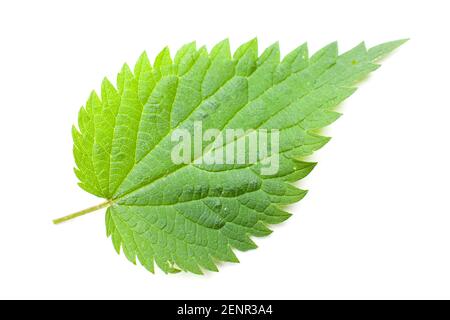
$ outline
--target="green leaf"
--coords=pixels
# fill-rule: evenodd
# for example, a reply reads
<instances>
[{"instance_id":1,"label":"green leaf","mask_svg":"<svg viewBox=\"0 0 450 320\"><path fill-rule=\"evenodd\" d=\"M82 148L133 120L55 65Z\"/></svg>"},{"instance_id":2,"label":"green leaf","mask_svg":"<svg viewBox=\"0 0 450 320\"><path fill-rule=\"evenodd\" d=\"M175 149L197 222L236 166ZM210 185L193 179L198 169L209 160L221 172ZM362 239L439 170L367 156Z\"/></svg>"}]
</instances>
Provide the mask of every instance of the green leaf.
<instances>
[{"instance_id":1,"label":"green leaf","mask_svg":"<svg viewBox=\"0 0 450 320\"><path fill-rule=\"evenodd\" d=\"M73 128L75 170L81 188L108 201L103 204L54 221L58 223L107 206L106 229L117 252L121 251L133 263L139 262L152 273L156 265L167 274L185 271L201 274L206 270L217 271L219 261L239 262L232 249L244 251L257 248L251 237L268 236L271 232L268 225L284 222L290 215L284 207L303 198L307 192L292 185L310 173L316 164L303 160L328 142L329 138L320 135L317 131L333 122L341 115L333 110L355 91L355 84L379 67L376 61L401 45L404 41L389 42L367 50L363 43L339 56L337 44L332 43L310 56L305 43L281 59L278 43L258 54L258 40L254 39L242 45L232 55L228 40L220 42L209 53L204 47L197 49L195 43L186 44L172 58L168 48L164 48L157 56L152 66L146 54L142 54L132 71L126 64L118 74L116 88L105 78L99 95L93 92L79 113L78 126ZM212 156L230 151L238 141L250 141L252 132L271 132L276 129L279 135L278 149L271 143L268 154L257 148L256 161L241 163L211 163L197 161L206 155ZM175 131L182 129L194 137L200 121L203 131L216 128L221 134L232 128L242 133L219 141L217 136L199 146L190 146L186 163L174 163L171 154L178 142L171 139ZM278 158L278 171L263 175L267 160ZM235 153L250 159L253 151L249 143Z\"/></svg>"}]
</instances>

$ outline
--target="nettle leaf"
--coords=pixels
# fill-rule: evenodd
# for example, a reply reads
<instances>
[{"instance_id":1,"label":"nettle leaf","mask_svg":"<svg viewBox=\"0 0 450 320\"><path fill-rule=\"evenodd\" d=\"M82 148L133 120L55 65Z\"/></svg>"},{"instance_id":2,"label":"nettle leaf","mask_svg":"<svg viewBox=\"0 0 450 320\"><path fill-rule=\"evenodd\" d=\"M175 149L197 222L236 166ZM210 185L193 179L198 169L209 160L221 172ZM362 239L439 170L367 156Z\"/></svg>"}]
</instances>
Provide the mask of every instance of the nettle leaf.
<instances>
[{"instance_id":1,"label":"nettle leaf","mask_svg":"<svg viewBox=\"0 0 450 320\"><path fill-rule=\"evenodd\" d=\"M132 70L125 64L117 77L116 87L106 79L102 83L101 94L92 93L85 106L79 111L78 127L73 127L75 170L81 189L108 200L100 205L54 221L58 223L106 207L106 229L117 252L122 251L131 263L138 261L152 273L156 265L167 274L184 270L201 275L205 270L216 271L219 261L239 262L232 249L244 251L256 248L252 238L270 235L269 225L284 222L290 215L284 207L300 200L307 194L292 184L310 173L316 164L302 160L327 143L330 138L322 136L316 131L335 121L341 115L333 109L355 91L355 84L380 66L375 62L402 44L404 40L389 42L366 50L364 43L339 56L337 43L332 43L310 56L305 43L281 59L278 44L272 45L259 54L257 39L242 44L232 55L228 39L219 43L209 52L205 47L197 48L195 43L186 44L172 57L167 47L163 49L152 64L144 52ZM185 151L193 151L182 163L174 161L172 155L179 141L174 141L174 132L181 129L194 137L199 123L204 131L214 129L222 135L231 128L242 134L220 139L218 134L201 145L190 144ZM239 141L248 141L254 131L259 131L258 141L263 141L262 132L278 137L278 145L256 149L256 159L244 163L200 161L229 151L248 159L254 151L247 142L242 149L234 149ZM277 170L268 174L261 174L272 157L277 157Z\"/></svg>"}]
</instances>

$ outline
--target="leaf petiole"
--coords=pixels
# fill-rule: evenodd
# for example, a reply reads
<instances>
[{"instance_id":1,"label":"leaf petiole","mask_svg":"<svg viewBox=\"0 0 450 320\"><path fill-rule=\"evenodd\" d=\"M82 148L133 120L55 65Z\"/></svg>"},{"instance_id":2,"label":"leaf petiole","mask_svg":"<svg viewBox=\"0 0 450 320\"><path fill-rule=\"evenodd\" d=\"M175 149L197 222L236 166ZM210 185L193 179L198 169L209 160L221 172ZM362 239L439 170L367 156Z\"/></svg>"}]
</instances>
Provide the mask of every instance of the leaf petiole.
<instances>
[{"instance_id":1,"label":"leaf petiole","mask_svg":"<svg viewBox=\"0 0 450 320\"><path fill-rule=\"evenodd\" d=\"M85 215L89 213L94 212L101 209L106 208L112 205L113 201L111 199L107 201L100 204L83 210L66 216L53 220L54 225L55 224L59 224L78 217Z\"/></svg>"}]
</instances>

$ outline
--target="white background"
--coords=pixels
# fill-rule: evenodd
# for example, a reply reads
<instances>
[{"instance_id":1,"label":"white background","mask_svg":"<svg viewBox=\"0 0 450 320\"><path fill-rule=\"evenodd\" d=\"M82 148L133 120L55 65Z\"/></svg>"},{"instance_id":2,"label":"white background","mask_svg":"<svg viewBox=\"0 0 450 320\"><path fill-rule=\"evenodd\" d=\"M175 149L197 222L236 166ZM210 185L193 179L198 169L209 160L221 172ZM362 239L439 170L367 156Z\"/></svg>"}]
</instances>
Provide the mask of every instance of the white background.
<instances>
[{"instance_id":1,"label":"white background","mask_svg":"<svg viewBox=\"0 0 450 320\"><path fill-rule=\"evenodd\" d=\"M210 298L287 299L344 298L450 298L450 200L449 189L450 59L448 1L244 1L31 1L0 2L0 298L100 298L195 299ZM123 62L134 63L144 49L153 57L165 44L174 49L191 40L208 47L229 36L233 47L258 35L261 49L279 40L284 54L307 40L312 52L337 39L343 52L365 40L369 47L385 41L408 37L412 39L383 62L381 66L340 109L345 115L326 131L334 139L313 157L320 165L299 185L311 191L307 197L292 209L294 216L276 229L270 237L256 240L260 249L239 254L240 264L223 264L220 272L201 276L182 274L167 276L160 272L153 275L116 254L110 240L105 237L104 214L99 212L59 226L52 225L51 219L101 202L79 188L73 172L71 125L76 121L78 111L92 89L98 89L104 75L114 79Z\"/></svg>"}]
</instances>

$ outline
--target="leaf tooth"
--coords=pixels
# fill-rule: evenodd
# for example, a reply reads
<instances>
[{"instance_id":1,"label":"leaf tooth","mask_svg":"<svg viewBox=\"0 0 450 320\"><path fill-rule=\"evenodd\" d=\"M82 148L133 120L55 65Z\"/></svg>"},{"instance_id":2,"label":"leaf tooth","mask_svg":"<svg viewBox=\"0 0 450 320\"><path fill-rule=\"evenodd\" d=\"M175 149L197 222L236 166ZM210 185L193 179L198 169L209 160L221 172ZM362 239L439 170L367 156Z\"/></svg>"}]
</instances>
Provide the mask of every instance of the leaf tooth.
<instances>
[{"instance_id":1,"label":"leaf tooth","mask_svg":"<svg viewBox=\"0 0 450 320\"><path fill-rule=\"evenodd\" d=\"M117 229L115 228L112 232L112 240L113 246L116 252L120 255L121 247L122 243L122 239Z\"/></svg>"},{"instance_id":2,"label":"leaf tooth","mask_svg":"<svg viewBox=\"0 0 450 320\"><path fill-rule=\"evenodd\" d=\"M190 71L197 61L199 57L199 51L197 51L196 42L192 42L185 45L179 49L175 56L174 61L175 66L178 76L183 76Z\"/></svg>"},{"instance_id":3,"label":"leaf tooth","mask_svg":"<svg viewBox=\"0 0 450 320\"><path fill-rule=\"evenodd\" d=\"M218 241L217 246L216 248L212 248L208 246L208 249L211 256L221 261L236 263L239 263L239 260L233 251L227 239L222 235L218 233L216 233L218 237Z\"/></svg>"},{"instance_id":4,"label":"leaf tooth","mask_svg":"<svg viewBox=\"0 0 450 320\"><path fill-rule=\"evenodd\" d=\"M106 103L108 102L110 93L114 93L116 96L118 93L116 89L109 79L106 77L104 77L102 81L101 88L101 98L104 103Z\"/></svg>"},{"instance_id":5,"label":"leaf tooth","mask_svg":"<svg viewBox=\"0 0 450 320\"><path fill-rule=\"evenodd\" d=\"M79 181L78 186L87 192L97 196L100 197L102 197L101 193L95 188L85 183Z\"/></svg>"},{"instance_id":6,"label":"leaf tooth","mask_svg":"<svg viewBox=\"0 0 450 320\"><path fill-rule=\"evenodd\" d=\"M153 258L148 258L144 257L140 254L138 252L138 259L140 263L145 269L154 274L155 272L154 266L154 262Z\"/></svg>"},{"instance_id":7,"label":"leaf tooth","mask_svg":"<svg viewBox=\"0 0 450 320\"><path fill-rule=\"evenodd\" d=\"M114 230L114 226L113 219L112 220L110 209L108 208L106 212L105 217L106 233L107 237L111 236L111 235Z\"/></svg>"},{"instance_id":8,"label":"leaf tooth","mask_svg":"<svg viewBox=\"0 0 450 320\"><path fill-rule=\"evenodd\" d=\"M248 235L248 228L232 223L227 223L220 231L227 237L230 244L235 248L241 251L246 251L257 248L257 245L252 241Z\"/></svg>"},{"instance_id":9,"label":"leaf tooth","mask_svg":"<svg viewBox=\"0 0 450 320\"><path fill-rule=\"evenodd\" d=\"M155 254L152 246L150 242L144 235L138 234L137 233L136 238L137 257L142 266L143 266L149 271L153 273L155 272L154 267L154 258Z\"/></svg>"},{"instance_id":10,"label":"leaf tooth","mask_svg":"<svg viewBox=\"0 0 450 320\"><path fill-rule=\"evenodd\" d=\"M216 265L211 257L208 253L206 249L200 246L195 245L194 248L191 245L189 248L189 254L194 257L199 266L209 271L215 272L219 271Z\"/></svg>"},{"instance_id":11,"label":"leaf tooth","mask_svg":"<svg viewBox=\"0 0 450 320\"><path fill-rule=\"evenodd\" d=\"M137 61L134 68L134 74L136 78L139 78L141 73L144 68L151 68L151 64L146 51L144 51L140 56Z\"/></svg>"},{"instance_id":12,"label":"leaf tooth","mask_svg":"<svg viewBox=\"0 0 450 320\"><path fill-rule=\"evenodd\" d=\"M174 255L174 259L177 266L184 271L186 271L199 275L203 275L203 272L196 262L194 260L187 256L179 256L176 252Z\"/></svg>"},{"instance_id":13,"label":"leaf tooth","mask_svg":"<svg viewBox=\"0 0 450 320\"><path fill-rule=\"evenodd\" d=\"M290 182L294 182L302 179L308 175L315 167L317 164L317 162L306 162L299 160L295 158L290 158L289 166L293 166L289 170L287 174L279 177L274 177L274 179L279 179Z\"/></svg>"},{"instance_id":14,"label":"leaf tooth","mask_svg":"<svg viewBox=\"0 0 450 320\"><path fill-rule=\"evenodd\" d=\"M292 214L288 212L283 210L276 205L272 204L265 210L261 217L262 220L267 223L272 224L278 224L288 219L292 216Z\"/></svg>"},{"instance_id":15,"label":"leaf tooth","mask_svg":"<svg viewBox=\"0 0 450 320\"><path fill-rule=\"evenodd\" d=\"M276 68L274 75L274 84L278 83L286 79L290 74L298 72L304 69L308 66L309 62L308 48L306 43L305 43L295 49L285 56L281 62Z\"/></svg>"},{"instance_id":16,"label":"leaf tooth","mask_svg":"<svg viewBox=\"0 0 450 320\"><path fill-rule=\"evenodd\" d=\"M258 221L252 228L251 234L254 236L259 237L264 237L270 235L273 231L267 227L265 223L261 221Z\"/></svg>"},{"instance_id":17,"label":"leaf tooth","mask_svg":"<svg viewBox=\"0 0 450 320\"><path fill-rule=\"evenodd\" d=\"M125 86L125 82L131 78L133 78L133 75L130 68L127 63L124 63L120 72L118 73L117 78L117 89L120 95L121 94L122 95Z\"/></svg>"},{"instance_id":18,"label":"leaf tooth","mask_svg":"<svg viewBox=\"0 0 450 320\"><path fill-rule=\"evenodd\" d=\"M207 56L208 55L208 51L206 46L204 45L205 46L201 46L198 50L198 54L203 56Z\"/></svg>"},{"instance_id":19,"label":"leaf tooth","mask_svg":"<svg viewBox=\"0 0 450 320\"><path fill-rule=\"evenodd\" d=\"M368 58L367 49L364 42L361 42L361 43L340 55L338 58L339 63L348 63L351 67L351 65L355 65L363 63L367 63L369 62Z\"/></svg>"},{"instance_id":20,"label":"leaf tooth","mask_svg":"<svg viewBox=\"0 0 450 320\"><path fill-rule=\"evenodd\" d=\"M319 109L305 118L302 122L302 127L307 130L311 130L320 129L329 125L335 121L342 116L342 114L334 111L323 109Z\"/></svg>"},{"instance_id":21,"label":"leaf tooth","mask_svg":"<svg viewBox=\"0 0 450 320\"><path fill-rule=\"evenodd\" d=\"M224 39L215 45L212 49L210 53L210 56L211 60L217 59L217 58L221 59L230 60L231 58L231 53L229 39Z\"/></svg>"},{"instance_id":22,"label":"leaf tooth","mask_svg":"<svg viewBox=\"0 0 450 320\"><path fill-rule=\"evenodd\" d=\"M280 59L280 46L278 41L277 41L265 49L258 59L257 62L258 67L264 64L272 55L276 55L276 60L277 58L279 64Z\"/></svg>"},{"instance_id":23,"label":"leaf tooth","mask_svg":"<svg viewBox=\"0 0 450 320\"><path fill-rule=\"evenodd\" d=\"M223 261L225 261L235 263L240 263L239 259L237 257L233 251L230 245L228 244L225 248L226 256L226 260Z\"/></svg>"},{"instance_id":24,"label":"leaf tooth","mask_svg":"<svg viewBox=\"0 0 450 320\"><path fill-rule=\"evenodd\" d=\"M97 93L95 90L92 90L90 95L88 99L88 101L86 105L87 110L88 110L94 114L97 114L101 112L102 108L102 102Z\"/></svg>"},{"instance_id":25,"label":"leaf tooth","mask_svg":"<svg viewBox=\"0 0 450 320\"><path fill-rule=\"evenodd\" d=\"M296 158L300 158L311 155L313 152L318 150L328 143L331 139L331 137L328 137L317 134L308 131L308 135L306 136L304 145L299 146L289 151L287 154L290 157Z\"/></svg>"},{"instance_id":26,"label":"leaf tooth","mask_svg":"<svg viewBox=\"0 0 450 320\"><path fill-rule=\"evenodd\" d=\"M255 60L258 56L258 41L256 37L238 47L233 56L233 60L239 60L245 56L245 55L249 54L255 58Z\"/></svg>"},{"instance_id":27,"label":"leaf tooth","mask_svg":"<svg viewBox=\"0 0 450 320\"><path fill-rule=\"evenodd\" d=\"M269 196L272 202L284 205L294 203L299 201L306 196L307 192L308 191L297 188L289 183L284 182L275 180L266 180L263 185L263 189Z\"/></svg>"},{"instance_id":28,"label":"leaf tooth","mask_svg":"<svg viewBox=\"0 0 450 320\"><path fill-rule=\"evenodd\" d=\"M156 57L154 63L154 68L156 69L160 69L164 67L165 66L171 65L173 63L172 60L169 47L167 46L166 45Z\"/></svg>"},{"instance_id":29,"label":"leaf tooth","mask_svg":"<svg viewBox=\"0 0 450 320\"><path fill-rule=\"evenodd\" d=\"M82 147L82 138L81 133L74 124L72 127L72 137L74 141L74 146L80 149L80 151L82 150L81 145Z\"/></svg>"},{"instance_id":30,"label":"leaf tooth","mask_svg":"<svg viewBox=\"0 0 450 320\"><path fill-rule=\"evenodd\" d=\"M324 58L328 60L335 60L338 56L338 45L336 41L329 44L315 53L310 59L311 63L315 63Z\"/></svg>"},{"instance_id":31,"label":"leaf tooth","mask_svg":"<svg viewBox=\"0 0 450 320\"><path fill-rule=\"evenodd\" d=\"M193 41L184 45L179 49L175 55L174 59L174 63L177 65L181 63L182 59L188 54L196 51L196 41Z\"/></svg>"},{"instance_id":32,"label":"leaf tooth","mask_svg":"<svg viewBox=\"0 0 450 320\"><path fill-rule=\"evenodd\" d=\"M87 127L87 123L89 120L89 116L85 107L81 107L78 115L78 126L80 134L82 134L86 131Z\"/></svg>"}]
</instances>

